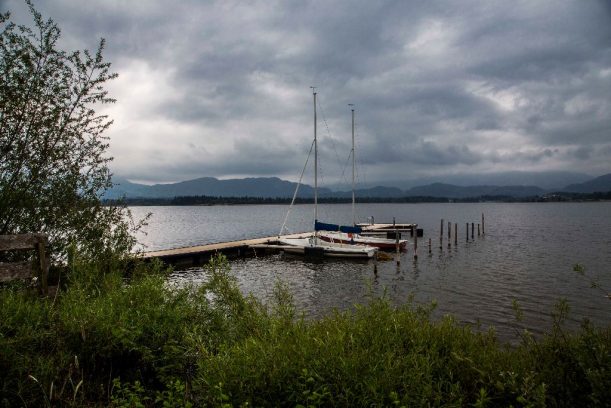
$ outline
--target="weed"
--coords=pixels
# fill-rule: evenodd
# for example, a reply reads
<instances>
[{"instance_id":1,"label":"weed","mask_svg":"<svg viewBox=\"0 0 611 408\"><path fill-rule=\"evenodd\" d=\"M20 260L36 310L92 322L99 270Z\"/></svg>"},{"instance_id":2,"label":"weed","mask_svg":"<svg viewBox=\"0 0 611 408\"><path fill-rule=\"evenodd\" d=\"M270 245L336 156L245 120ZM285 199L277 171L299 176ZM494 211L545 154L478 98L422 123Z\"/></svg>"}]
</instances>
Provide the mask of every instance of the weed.
<instances>
[{"instance_id":1,"label":"weed","mask_svg":"<svg viewBox=\"0 0 611 408\"><path fill-rule=\"evenodd\" d=\"M499 343L493 331L474 331L447 316L436 322L429 316L436 305L422 306L409 303L395 308L388 299L371 297L369 303L344 312L336 311L318 320L307 320L296 312L290 292L281 282L276 285L272 304L265 306L251 296L242 295L224 257L214 258L206 267L209 278L203 287L176 289L166 284L166 271L160 264L133 264L127 274L117 266L109 269L88 262L72 253L67 287L54 302L11 286L0 289L0 406L57 406L110 405L119 407L238 406L481 406L604 406L611 398L611 329L595 328L585 321L579 333L568 333L563 325L570 311L566 302L559 302L553 313L553 327L541 340L525 335L521 344L511 348ZM518 303L513 303L517 319L522 316Z\"/></svg>"}]
</instances>

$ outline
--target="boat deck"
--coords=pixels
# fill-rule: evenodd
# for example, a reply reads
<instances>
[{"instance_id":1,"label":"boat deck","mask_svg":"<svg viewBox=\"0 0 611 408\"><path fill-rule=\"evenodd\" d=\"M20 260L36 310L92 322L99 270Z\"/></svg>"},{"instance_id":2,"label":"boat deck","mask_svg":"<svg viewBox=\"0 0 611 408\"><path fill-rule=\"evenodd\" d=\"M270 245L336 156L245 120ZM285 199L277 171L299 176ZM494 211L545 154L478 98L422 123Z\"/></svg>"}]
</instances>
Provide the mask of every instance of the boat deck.
<instances>
[{"instance_id":1,"label":"boat deck","mask_svg":"<svg viewBox=\"0 0 611 408\"><path fill-rule=\"evenodd\" d=\"M402 232L411 231L417 228L418 224L408 223L380 223L372 224L364 223L360 223L356 225L360 227L365 231L379 231L383 232L392 231L397 231Z\"/></svg>"}]
</instances>

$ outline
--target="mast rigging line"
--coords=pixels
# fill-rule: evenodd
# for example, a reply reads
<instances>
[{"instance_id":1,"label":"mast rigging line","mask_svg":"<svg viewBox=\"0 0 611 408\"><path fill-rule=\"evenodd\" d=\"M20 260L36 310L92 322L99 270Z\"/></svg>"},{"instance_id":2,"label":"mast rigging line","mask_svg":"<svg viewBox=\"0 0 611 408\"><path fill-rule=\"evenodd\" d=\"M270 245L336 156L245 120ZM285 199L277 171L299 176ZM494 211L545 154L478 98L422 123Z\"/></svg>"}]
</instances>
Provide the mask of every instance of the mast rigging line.
<instances>
[{"instance_id":1,"label":"mast rigging line","mask_svg":"<svg viewBox=\"0 0 611 408\"><path fill-rule=\"evenodd\" d=\"M357 142L360 138L358 130L358 125L355 119L354 127L355 139L355 145L350 151L344 163L342 170L342 178L346 184L350 184L347 179L345 175L348 164L353 155L356 162L355 176L357 184L361 182L360 172L359 168L364 166L363 162L358 158L356 156L356 146ZM353 104L348 104L353 106Z\"/></svg>"},{"instance_id":2,"label":"mast rigging line","mask_svg":"<svg viewBox=\"0 0 611 408\"><path fill-rule=\"evenodd\" d=\"M311 144L307 158L303 168L301 172L299 180L294 193L292 199L291 203L287 212L279 233L278 236L282 235L283 231L285 230L287 221L292 208L293 208L296 197L304 175L310 157L313 149L315 141L313 140Z\"/></svg>"},{"instance_id":3,"label":"mast rigging line","mask_svg":"<svg viewBox=\"0 0 611 408\"><path fill-rule=\"evenodd\" d=\"M362 159L354 157L357 163L356 172L356 178L357 182L367 183L366 177L366 174L363 175L363 179L361 181L361 178L359 168L365 168L365 164L360 160ZM356 145L358 140L360 140L360 137L358 129L358 124L355 120L355 145Z\"/></svg>"},{"instance_id":4,"label":"mast rigging line","mask_svg":"<svg viewBox=\"0 0 611 408\"><path fill-rule=\"evenodd\" d=\"M326 117L324 109L320 101L320 98L317 99L317 104L321 112L320 111L327 133L329 141L330 140L336 157L337 163L341 163L335 142L334 138L330 131ZM342 178L345 183L349 185L349 183L345 176L345 167L350 159L350 155L349 155L344 166L342 173ZM322 173L321 176L325 176Z\"/></svg>"}]
</instances>

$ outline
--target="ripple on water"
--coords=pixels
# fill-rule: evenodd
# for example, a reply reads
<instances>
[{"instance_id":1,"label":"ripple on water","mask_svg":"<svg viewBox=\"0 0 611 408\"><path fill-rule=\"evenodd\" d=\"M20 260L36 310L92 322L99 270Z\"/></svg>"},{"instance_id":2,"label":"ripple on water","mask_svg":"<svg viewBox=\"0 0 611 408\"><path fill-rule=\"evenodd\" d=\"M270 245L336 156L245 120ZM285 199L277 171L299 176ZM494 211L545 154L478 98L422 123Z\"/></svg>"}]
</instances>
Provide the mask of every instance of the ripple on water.
<instances>
[{"instance_id":1,"label":"ripple on water","mask_svg":"<svg viewBox=\"0 0 611 408\"><path fill-rule=\"evenodd\" d=\"M418 262L413 262L413 247L403 254L399 268L394 261L378 263L378 274L374 275L372 262L329 260L319 263L304 262L301 258L280 255L231 261L231 268L242 290L267 302L272 299L275 281L280 280L287 284L294 296L296 306L310 316L321 316L335 308L346 309L367 301L369 294L385 295L395 304L405 303L412 294L416 303L427 303L437 299L436 317L451 312L459 321L475 324L479 321L484 329L492 325L503 340L513 340L524 328L539 334L551 325L550 315L559 299L565 298L572 307L568 327L577 327L582 318L587 317L597 324L607 325L611 322L610 303L601 290L590 288L590 280L572 271L574 264L581 263L605 290L611 290L611 240L608 232L611 228L611 203L461 204L381 204L359 205L361 212L380 221L398 220L418 222L426 232L420 243ZM150 224L159 226L146 237L151 249L189 245L276 234L279 221L283 219L286 206L220 206L216 207L175 207L140 209L156 211ZM448 249L445 235L443 251L439 251L439 222L441 218L459 223L459 244ZM486 236L465 242L464 233L465 222L479 222L482 212L486 214ZM296 206L293 211L298 221L289 226L294 231L310 229L311 206ZM349 223L350 205L327 205L322 208L328 215L325 219ZM203 282L206 276L201 268L173 274L171 280L182 284ZM522 322L516 322L511 303L516 299L524 315ZM433 254L428 254L428 237L432 239Z\"/></svg>"}]
</instances>

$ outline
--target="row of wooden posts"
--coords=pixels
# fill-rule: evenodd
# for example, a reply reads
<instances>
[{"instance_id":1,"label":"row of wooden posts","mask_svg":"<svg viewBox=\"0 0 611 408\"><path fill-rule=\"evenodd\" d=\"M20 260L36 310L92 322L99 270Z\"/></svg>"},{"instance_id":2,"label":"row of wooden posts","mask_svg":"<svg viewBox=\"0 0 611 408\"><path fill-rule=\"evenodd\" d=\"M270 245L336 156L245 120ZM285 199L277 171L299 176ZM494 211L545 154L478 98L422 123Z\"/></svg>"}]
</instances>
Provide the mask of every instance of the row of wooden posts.
<instances>
[{"instance_id":1,"label":"row of wooden posts","mask_svg":"<svg viewBox=\"0 0 611 408\"><path fill-rule=\"evenodd\" d=\"M485 233L485 218L482 212L482 219L481 224L477 223L477 236L484 235ZM448 244L448 248L451 248L452 244L452 223L448 220L447 226ZM443 248L444 224L444 219L441 219L440 229L439 246L440 250L444 249ZM458 224L454 222L454 245L458 245ZM475 225L476 225L473 221L470 225L471 227L471 240L474 240L475 234ZM469 224L467 221L465 230L466 234L466 242L469 242ZM431 240L429 237L429 253L431 253Z\"/></svg>"},{"instance_id":2,"label":"row of wooden posts","mask_svg":"<svg viewBox=\"0 0 611 408\"><path fill-rule=\"evenodd\" d=\"M447 247L452 248L452 233L453 231L454 245L458 246L458 223L453 223L449 221L447 223ZM465 230L466 232L466 242L469 242L469 224L471 228L471 240L475 239L475 222L468 223L467 221ZM477 222L477 235L478 237L485 234L485 217L482 212L481 219L481 224ZM444 219L441 219L440 227L439 248L443 252L444 228L445 223ZM398 266L400 263L400 254L399 235L401 234L395 233L396 245L396 262ZM413 234L414 240L414 259L418 259L418 234ZM432 238L428 238L428 251L429 255L432 254Z\"/></svg>"}]
</instances>

